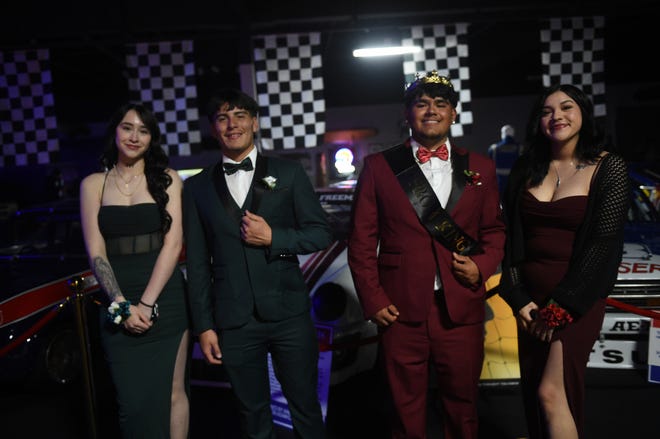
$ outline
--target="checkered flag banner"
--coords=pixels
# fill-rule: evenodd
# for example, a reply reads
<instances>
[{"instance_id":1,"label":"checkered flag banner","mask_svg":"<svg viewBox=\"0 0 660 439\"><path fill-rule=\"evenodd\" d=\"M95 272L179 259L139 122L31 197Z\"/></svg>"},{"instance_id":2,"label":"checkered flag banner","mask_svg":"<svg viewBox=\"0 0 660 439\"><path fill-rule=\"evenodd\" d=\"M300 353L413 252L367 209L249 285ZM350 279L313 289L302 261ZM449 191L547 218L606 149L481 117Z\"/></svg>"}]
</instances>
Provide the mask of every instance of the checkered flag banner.
<instances>
[{"instance_id":1,"label":"checkered flag banner","mask_svg":"<svg viewBox=\"0 0 660 439\"><path fill-rule=\"evenodd\" d=\"M323 90L321 46L321 33L295 34L256 36L253 40L257 99L260 109L260 128L262 147L266 149L287 149L316 147L322 145L325 132L325 102Z\"/></svg>"},{"instance_id":2,"label":"checkered flag banner","mask_svg":"<svg viewBox=\"0 0 660 439\"><path fill-rule=\"evenodd\" d=\"M140 43L127 46L127 66L129 70L129 86L132 99L143 102L152 108L159 122L163 137L163 147L169 156L188 156L201 149L201 132L199 126L199 115L197 107L197 90L195 80L195 67L193 59L193 41L172 42Z\"/></svg>"},{"instance_id":3,"label":"checkered flag banner","mask_svg":"<svg viewBox=\"0 0 660 439\"><path fill-rule=\"evenodd\" d=\"M443 25L414 26L403 30L402 45L407 46L420 46L422 51L404 56L403 68L406 84L413 82L416 74L423 76L430 71L437 70L440 74L448 77L459 94L458 117L455 124L451 126L451 133L453 137L459 137L470 133L473 122L471 106L470 76L468 64L468 46L467 41L468 23L462 23Z\"/></svg>"},{"instance_id":4,"label":"checkered flag banner","mask_svg":"<svg viewBox=\"0 0 660 439\"><path fill-rule=\"evenodd\" d=\"M20 166L55 163L59 155L59 142L57 134L57 124L55 115L49 52L47 49L0 52L0 133L2 137L2 153L0 157L0 167Z\"/></svg>"},{"instance_id":5,"label":"checkered flag banner","mask_svg":"<svg viewBox=\"0 0 660 439\"><path fill-rule=\"evenodd\" d=\"M543 22L541 32L543 75L543 83L545 87L559 83L571 84L579 87L593 99L595 117L606 116L604 70L604 17L600 16L588 17L554 18Z\"/></svg>"}]
</instances>

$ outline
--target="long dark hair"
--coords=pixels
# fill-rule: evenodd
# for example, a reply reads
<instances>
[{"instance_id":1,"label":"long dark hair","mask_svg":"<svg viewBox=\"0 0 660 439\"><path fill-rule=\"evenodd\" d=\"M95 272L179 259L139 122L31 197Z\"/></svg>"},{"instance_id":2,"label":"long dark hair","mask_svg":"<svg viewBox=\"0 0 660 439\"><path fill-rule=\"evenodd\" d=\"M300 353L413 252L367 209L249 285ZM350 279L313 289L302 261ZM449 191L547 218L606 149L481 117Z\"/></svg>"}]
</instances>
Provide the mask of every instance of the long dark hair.
<instances>
[{"instance_id":1,"label":"long dark hair","mask_svg":"<svg viewBox=\"0 0 660 439\"><path fill-rule=\"evenodd\" d=\"M575 86L567 84L557 84L545 89L534 104L527 125L526 144L524 153L527 157L529 165L528 170L528 180L532 187L541 183L548 171L551 159L551 146L550 141L543 133L540 128L540 123L546 99L552 94L559 91L563 92L576 102L582 114L582 125L574 154L579 162L596 162L603 149L603 134L595 118L593 105L587 94Z\"/></svg>"},{"instance_id":2,"label":"long dark hair","mask_svg":"<svg viewBox=\"0 0 660 439\"><path fill-rule=\"evenodd\" d=\"M161 146L161 133L157 120L151 110L141 103L128 103L119 108L110 119L106 130L105 147L100 159L101 165L107 170L115 166L118 160L118 151L116 143L116 129L128 111L132 110L136 112L148 130L151 135L151 141L144 155L145 167L144 171L149 192L156 202L159 209L163 235L169 231L172 221L171 215L166 211L166 206L169 201L169 196L165 190L172 184L172 179L166 172L170 160Z\"/></svg>"}]
</instances>

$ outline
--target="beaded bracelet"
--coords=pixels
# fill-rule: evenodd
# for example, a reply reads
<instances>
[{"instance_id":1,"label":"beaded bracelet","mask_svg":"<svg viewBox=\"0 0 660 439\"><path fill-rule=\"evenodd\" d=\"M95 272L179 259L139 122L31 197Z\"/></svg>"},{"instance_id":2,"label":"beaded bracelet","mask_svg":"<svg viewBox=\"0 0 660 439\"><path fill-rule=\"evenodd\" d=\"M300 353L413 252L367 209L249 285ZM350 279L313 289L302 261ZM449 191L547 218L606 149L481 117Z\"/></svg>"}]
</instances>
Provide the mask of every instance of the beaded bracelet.
<instances>
[{"instance_id":1,"label":"beaded bracelet","mask_svg":"<svg viewBox=\"0 0 660 439\"><path fill-rule=\"evenodd\" d=\"M159 310L158 303L154 303L153 308L152 306L152 311L150 319L153 321L155 321L158 319L159 315Z\"/></svg>"},{"instance_id":2,"label":"beaded bracelet","mask_svg":"<svg viewBox=\"0 0 660 439\"><path fill-rule=\"evenodd\" d=\"M569 323L573 322L573 318L568 311L561 307L554 301L550 300L546 306L539 311L539 317L544 320L546 326L556 329L562 328Z\"/></svg>"},{"instance_id":3,"label":"beaded bracelet","mask_svg":"<svg viewBox=\"0 0 660 439\"><path fill-rule=\"evenodd\" d=\"M107 309L107 316L108 320L116 325L119 325L124 322L129 318L131 314L130 309L131 303L127 300L121 302L113 301Z\"/></svg>"}]
</instances>

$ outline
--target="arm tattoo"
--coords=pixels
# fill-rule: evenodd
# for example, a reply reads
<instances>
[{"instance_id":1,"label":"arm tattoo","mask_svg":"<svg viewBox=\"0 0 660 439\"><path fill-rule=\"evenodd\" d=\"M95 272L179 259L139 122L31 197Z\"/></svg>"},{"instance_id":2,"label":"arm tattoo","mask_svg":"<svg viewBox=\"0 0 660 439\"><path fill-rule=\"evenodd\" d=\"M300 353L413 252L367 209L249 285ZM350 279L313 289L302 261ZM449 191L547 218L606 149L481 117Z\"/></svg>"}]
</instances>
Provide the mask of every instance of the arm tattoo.
<instances>
[{"instance_id":1,"label":"arm tattoo","mask_svg":"<svg viewBox=\"0 0 660 439\"><path fill-rule=\"evenodd\" d=\"M93 261L93 271L96 278L102 288L106 293L110 300L114 301L118 296L122 295L121 291L117 282L115 276L109 263L101 257L96 257Z\"/></svg>"}]
</instances>

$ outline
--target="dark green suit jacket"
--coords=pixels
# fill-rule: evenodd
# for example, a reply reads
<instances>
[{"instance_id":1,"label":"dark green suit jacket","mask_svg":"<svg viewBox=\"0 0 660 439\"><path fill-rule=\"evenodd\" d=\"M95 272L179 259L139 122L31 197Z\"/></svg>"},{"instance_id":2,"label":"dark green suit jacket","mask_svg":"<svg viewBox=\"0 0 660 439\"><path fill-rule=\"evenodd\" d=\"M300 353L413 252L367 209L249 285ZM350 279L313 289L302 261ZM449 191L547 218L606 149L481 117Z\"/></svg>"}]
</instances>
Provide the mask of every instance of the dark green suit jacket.
<instances>
[{"instance_id":1,"label":"dark green suit jacket","mask_svg":"<svg viewBox=\"0 0 660 439\"><path fill-rule=\"evenodd\" d=\"M258 154L252 184L244 205L239 207L229 193L220 162L185 180L184 188L184 228L186 244L186 260L189 297L195 335L212 328L226 329L242 326L255 311L263 320L276 321L309 311L309 293L299 266L297 255L311 253L327 247L332 239L331 229L308 176L298 162ZM272 244L269 248L246 245L240 238L240 223L242 214L245 209L263 217L272 229ZM269 175L277 179L272 189L262 180Z\"/></svg>"}]
</instances>

